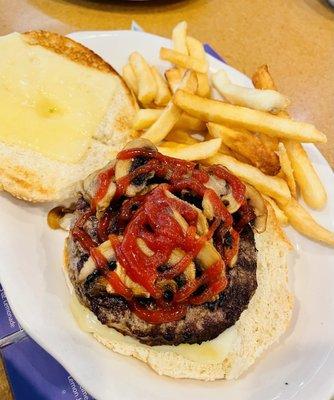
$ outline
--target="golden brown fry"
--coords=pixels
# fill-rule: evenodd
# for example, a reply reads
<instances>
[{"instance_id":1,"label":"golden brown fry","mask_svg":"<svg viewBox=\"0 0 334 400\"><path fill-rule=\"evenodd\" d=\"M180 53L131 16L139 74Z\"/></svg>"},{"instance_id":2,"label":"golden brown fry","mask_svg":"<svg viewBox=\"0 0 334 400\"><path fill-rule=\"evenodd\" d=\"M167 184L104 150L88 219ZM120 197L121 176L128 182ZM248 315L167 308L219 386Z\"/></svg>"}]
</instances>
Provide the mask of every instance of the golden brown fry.
<instances>
[{"instance_id":1,"label":"golden brown fry","mask_svg":"<svg viewBox=\"0 0 334 400\"><path fill-rule=\"evenodd\" d=\"M190 36L186 36L186 43L189 55L197 59L206 61L206 56L203 45L200 41Z\"/></svg>"},{"instance_id":2,"label":"golden brown fry","mask_svg":"<svg viewBox=\"0 0 334 400\"><path fill-rule=\"evenodd\" d=\"M225 155L227 155L234 158L239 161L244 163L249 164L249 160L237 153L232 150L222 142L219 152Z\"/></svg>"},{"instance_id":3,"label":"golden brown fry","mask_svg":"<svg viewBox=\"0 0 334 400\"><path fill-rule=\"evenodd\" d=\"M253 83L255 88L262 89L277 90L273 80L269 73L268 67L267 65L263 65L257 69L252 78ZM278 139L273 137L268 136L263 134L258 134L260 140L269 148L274 151L276 151L278 146ZM287 112L283 111L278 115L283 116Z\"/></svg>"},{"instance_id":4,"label":"golden brown fry","mask_svg":"<svg viewBox=\"0 0 334 400\"><path fill-rule=\"evenodd\" d=\"M165 71L165 77L168 83L170 89L172 93L175 93L178 88L179 85L182 78L182 74L179 68L174 67Z\"/></svg>"},{"instance_id":5,"label":"golden brown fry","mask_svg":"<svg viewBox=\"0 0 334 400\"><path fill-rule=\"evenodd\" d=\"M142 137L147 139L151 141L152 143L156 144L163 140L172 129L181 116L183 111L181 110L171 102L167 106L163 111L161 115L142 136Z\"/></svg>"},{"instance_id":6,"label":"golden brown fry","mask_svg":"<svg viewBox=\"0 0 334 400\"><path fill-rule=\"evenodd\" d=\"M240 131L221 125L212 123L208 123L207 126L212 136L222 138L223 143L227 145L229 148L245 157L249 162L251 164L259 168L263 172L268 175L276 175L280 168L279 160L277 154L267 149L256 136L244 130Z\"/></svg>"},{"instance_id":7,"label":"golden brown fry","mask_svg":"<svg viewBox=\"0 0 334 400\"><path fill-rule=\"evenodd\" d=\"M163 111L162 109L152 109L146 108L148 109L140 109L135 116L133 123L133 129L137 130L141 130L149 128L161 115Z\"/></svg>"},{"instance_id":8,"label":"golden brown fry","mask_svg":"<svg viewBox=\"0 0 334 400\"><path fill-rule=\"evenodd\" d=\"M151 69L152 75L153 75L156 82L157 88L156 97L155 95L154 103L158 106L164 106L170 101L171 97L171 93L170 91L167 83L160 74L156 67L152 66L151 65Z\"/></svg>"},{"instance_id":9,"label":"golden brown fry","mask_svg":"<svg viewBox=\"0 0 334 400\"><path fill-rule=\"evenodd\" d=\"M198 142L197 140L190 136L188 132L180 129L174 129L166 136L165 140L167 141L174 142L187 145L194 144Z\"/></svg>"},{"instance_id":10,"label":"golden brown fry","mask_svg":"<svg viewBox=\"0 0 334 400\"><path fill-rule=\"evenodd\" d=\"M193 37L187 36L186 40L188 51L190 56L196 59L201 60L207 64L206 55L202 43ZM209 97L211 90L208 75L207 73L197 73L198 87L197 94L202 97Z\"/></svg>"},{"instance_id":11,"label":"golden brown fry","mask_svg":"<svg viewBox=\"0 0 334 400\"><path fill-rule=\"evenodd\" d=\"M176 142L168 140L163 140L159 145L159 149L163 148L169 150L163 150L165 151L171 150L169 151L171 151L182 148L187 147L187 144Z\"/></svg>"},{"instance_id":12,"label":"golden brown fry","mask_svg":"<svg viewBox=\"0 0 334 400\"><path fill-rule=\"evenodd\" d=\"M318 175L302 145L299 143L291 141L286 141L284 142L293 170L294 176L299 186L302 196L308 206L317 209L323 208L327 201L327 193Z\"/></svg>"},{"instance_id":13,"label":"golden brown fry","mask_svg":"<svg viewBox=\"0 0 334 400\"><path fill-rule=\"evenodd\" d=\"M151 109L148 108L144 109L139 109L134 119L133 126L134 130L142 130L147 129L160 117L164 110L162 109ZM175 125L175 128L188 130L191 131L204 131L206 128L206 123L195 118L184 113L183 112L180 118Z\"/></svg>"},{"instance_id":14,"label":"golden brown fry","mask_svg":"<svg viewBox=\"0 0 334 400\"><path fill-rule=\"evenodd\" d=\"M189 115L185 113L183 113L181 117L177 122L175 126L175 128L184 129L191 131L196 131L200 132L206 130L206 123Z\"/></svg>"},{"instance_id":15,"label":"golden brown fry","mask_svg":"<svg viewBox=\"0 0 334 400\"><path fill-rule=\"evenodd\" d=\"M208 76L206 73L197 73L198 84L197 95L203 97L210 97L211 89Z\"/></svg>"},{"instance_id":16,"label":"golden brown fry","mask_svg":"<svg viewBox=\"0 0 334 400\"><path fill-rule=\"evenodd\" d=\"M238 153L234 151L230 148L224 143L222 141L221 146L219 152L223 154L228 155L236 159L237 160L242 162L246 164L250 164L250 160ZM211 131L206 131L208 132L204 135L204 139L207 140L214 138L214 136L209 132Z\"/></svg>"},{"instance_id":17,"label":"golden brown fry","mask_svg":"<svg viewBox=\"0 0 334 400\"><path fill-rule=\"evenodd\" d=\"M143 137L150 140L156 144L162 141L173 128L182 115L182 111L171 100L160 116L142 136ZM184 76L179 86L188 92L195 93L197 89L197 78L195 72L191 71L187 71Z\"/></svg>"},{"instance_id":18,"label":"golden brown fry","mask_svg":"<svg viewBox=\"0 0 334 400\"><path fill-rule=\"evenodd\" d=\"M288 218L286 215L277 204L273 199L266 195L263 195L264 199L270 204L273 209L275 213L276 217L282 226L284 226L288 225Z\"/></svg>"},{"instance_id":19,"label":"golden brown fry","mask_svg":"<svg viewBox=\"0 0 334 400\"><path fill-rule=\"evenodd\" d=\"M278 147L279 139L275 137L271 137L262 133L256 133L256 135L265 147L269 150L273 151L277 151Z\"/></svg>"},{"instance_id":20,"label":"golden brown fry","mask_svg":"<svg viewBox=\"0 0 334 400\"><path fill-rule=\"evenodd\" d=\"M122 76L127 85L133 92L136 96L138 93L138 84L136 78L136 77L130 64L126 64L123 68L122 71Z\"/></svg>"},{"instance_id":21,"label":"golden brown fry","mask_svg":"<svg viewBox=\"0 0 334 400\"><path fill-rule=\"evenodd\" d=\"M202 73L207 73L208 68L207 64L203 61L199 60L187 55L174 50L163 47L160 50L160 59L168 61L182 68L189 69Z\"/></svg>"},{"instance_id":22,"label":"golden brown fry","mask_svg":"<svg viewBox=\"0 0 334 400\"><path fill-rule=\"evenodd\" d=\"M155 79L151 71L150 67L144 58L141 54L137 52L133 52L129 58L130 64L132 68L135 75L138 86L138 98L141 103L145 105L152 103L156 95L157 87Z\"/></svg>"},{"instance_id":23,"label":"golden brown fry","mask_svg":"<svg viewBox=\"0 0 334 400\"><path fill-rule=\"evenodd\" d=\"M157 147L162 154L177 158L186 160L190 161L201 160L206 159L216 154L220 147L221 143L221 139L212 139L212 140L201 142L195 144L184 146L176 142L174 146L169 143L169 145L174 147Z\"/></svg>"},{"instance_id":24,"label":"golden brown fry","mask_svg":"<svg viewBox=\"0 0 334 400\"><path fill-rule=\"evenodd\" d=\"M284 139L292 139L307 142L326 142L326 136L312 125L307 123L286 119L262 111L254 110L243 107L227 104L221 101L204 98L191 94L179 89L175 94L173 100L175 104L189 114L199 119L209 122L214 122L220 124L230 124L244 128L274 136L280 137Z\"/></svg>"},{"instance_id":25,"label":"golden brown fry","mask_svg":"<svg viewBox=\"0 0 334 400\"><path fill-rule=\"evenodd\" d=\"M285 178L290 189L291 195L295 198L297 198L297 192L296 183L294 178L292 166L285 147L283 143L280 142L278 146L278 154L282 172L284 173L285 177Z\"/></svg>"},{"instance_id":26,"label":"golden brown fry","mask_svg":"<svg viewBox=\"0 0 334 400\"><path fill-rule=\"evenodd\" d=\"M172 38L173 46L174 50L187 55L188 51L186 42L187 32L187 24L184 20L175 26L172 32Z\"/></svg>"},{"instance_id":27,"label":"golden brown fry","mask_svg":"<svg viewBox=\"0 0 334 400\"><path fill-rule=\"evenodd\" d=\"M287 216L291 225L298 231L304 235L314 240L322 242L331 246L334 246L334 233L323 227L317 223L314 219L295 199L291 198L289 202L284 205L279 205L283 210Z\"/></svg>"},{"instance_id":28,"label":"golden brown fry","mask_svg":"<svg viewBox=\"0 0 334 400\"><path fill-rule=\"evenodd\" d=\"M311 207L318 209L322 208L326 203L327 199L327 195L323 185L320 180L319 177L301 144L293 141L284 141L285 146L293 169L294 177L300 187L301 193L306 203ZM268 66L264 65L257 70L254 75L253 80L255 87L267 89L277 89L268 69ZM287 112L281 112L281 115L288 118L289 116Z\"/></svg>"},{"instance_id":29,"label":"golden brown fry","mask_svg":"<svg viewBox=\"0 0 334 400\"><path fill-rule=\"evenodd\" d=\"M225 155L230 155L228 156L234 157L234 155L231 149L222 142L220 147L219 152Z\"/></svg>"},{"instance_id":30,"label":"golden brown fry","mask_svg":"<svg viewBox=\"0 0 334 400\"><path fill-rule=\"evenodd\" d=\"M262 193L267 195L283 203L287 203L290 200L291 196L289 189L286 183L283 179L272 176L268 176L262 173L260 170L253 166L241 162L230 156L219 154L207 160L208 163L213 164L221 164L231 171L231 173L237 176L242 180L258 189Z\"/></svg>"},{"instance_id":31,"label":"golden brown fry","mask_svg":"<svg viewBox=\"0 0 334 400\"><path fill-rule=\"evenodd\" d=\"M277 90L277 88L269 72L268 66L266 65L261 65L255 72L252 78L252 82L253 82L255 88L267 90Z\"/></svg>"},{"instance_id":32,"label":"golden brown fry","mask_svg":"<svg viewBox=\"0 0 334 400\"><path fill-rule=\"evenodd\" d=\"M251 164L250 160L245 157L239 153L235 152L236 151L231 150L232 152L232 156L239 161L246 164L250 164L251 166Z\"/></svg>"}]
</instances>

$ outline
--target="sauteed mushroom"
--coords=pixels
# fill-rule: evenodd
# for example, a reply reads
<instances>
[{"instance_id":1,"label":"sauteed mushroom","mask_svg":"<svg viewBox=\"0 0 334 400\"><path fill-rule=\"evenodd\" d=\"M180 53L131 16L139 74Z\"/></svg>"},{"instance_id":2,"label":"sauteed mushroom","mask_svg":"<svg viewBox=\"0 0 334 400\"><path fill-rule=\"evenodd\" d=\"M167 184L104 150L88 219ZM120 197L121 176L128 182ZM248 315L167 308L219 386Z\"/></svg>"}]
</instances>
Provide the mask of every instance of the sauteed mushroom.
<instances>
[{"instance_id":1,"label":"sauteed mushroom","mask_svg":"<svg viewBox=\"0 0 334 400\"><path fill-rule=\"evenodd\" d=\"M105 173L115 166L115 161L111 161L106 167L99 171L88 176L82 183L82 192L85 199L91 203L97 193L99 187L100 181ZM107 208L111 201L116 191L116 186L114 182L110 180L108 187L104 196L95 204L98 218L102 215L103 211Z\"/></svg>"},{"instance_id":2,"label":"sauteed mushroom","mask_svg":"<svg viewBox=\"0 0 334 400\"><path fill-rule=\"evenodd\" d=\"M215 177L210 176L209 181L204 185L207 187L212 189L218 194L225 205L227 209L230 213L233 213L237 211L241 205L241 203L238 203L233 196L232 192L230 187L224 179L219 179L219 178L215 176Z\"/></svg>"},{"instance_id":3,"label":"sauteed mushroom","mask_svg":"<svg viewBox=\"0 0 334 400\"><path fill-rule=\"evenodd\" d=\"M266 228L267 216L267 208L264 201L263 197L261 195L253 186L246 184L246 191L245 195L248 202L254 209L255 214L256 218L254 222L254 229L259 233L264 232Z\"/></svg>"},{"instance_id":4,"label":"sauteed mushroom","mask_svg":"<svg viewBox=\"0 0 334 400\"><path fill-rule=\"evenodd\" d=\"M117 160L115 168L115 179L117 180L127 175L134 170L142 165L146 163L147 160L138 158L133 158L135 159ZM128 186L125 194L130 197L134 196L138 193L143 190L146 185L147 180L153 177L154 173L150 173L145 176L139 176ZM156 147L147 139L140 138L132 141L125 146L124 150L128 150L134 148L148 148L156 151Z\"/></svg>"},{"instance_id":5,"label":"sauteed mushroom","mask_svg":"<svg viewBox=\"0 0 334 400\"><path fill-rule=\"evenodd\" d=\"M62 229L68 231L70 228L71 221L72 219L73 207L58 206L49 211L49 212L47 216L47 222L50 228L53 229Z\"/></svg>"}]
</instances>

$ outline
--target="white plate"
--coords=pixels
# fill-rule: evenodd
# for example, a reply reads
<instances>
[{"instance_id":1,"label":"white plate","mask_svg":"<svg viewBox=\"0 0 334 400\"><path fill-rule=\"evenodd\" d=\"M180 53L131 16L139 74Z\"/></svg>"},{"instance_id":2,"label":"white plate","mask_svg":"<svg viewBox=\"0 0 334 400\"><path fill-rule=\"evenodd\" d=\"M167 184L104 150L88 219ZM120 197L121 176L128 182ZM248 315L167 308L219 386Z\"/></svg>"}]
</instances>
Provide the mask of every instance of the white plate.
<instances>
[{"instance_id":1,"label":"white plate","mask_svg":"<svg viewBox=\"0 0 334 400\"><path fill-rule=\"evenodd\" d=\"M296 245L296 252L290 259L291 283L296 299L293 321L288 331L282 339L259 359L247 374L237 381L229 382L219 381L211 383L188 380L175 380L157 375L144 364L134 359L112 353L78 328L69 309L69 296L62 272L62 253L64 233L51 231L46 224L47 207L32 205L16 200L5 194L0 195L0 280L4 287L11 306L20 323L30 336L49 352L97 399L150 400L174 399L211 400L229 399L234 400L307 399L328 400L334 393L334 250L308 240L289 228L288 235ZM171 43L166 39L145 33L126 31L88 32L75 33L70 36L94 50L119 70L126 61L129 53L135 50L140 52L152 63L164 67L158 56L160 47ZM313 213L326 226L334 230L334 175L328 164L314 146L308 146L308 151L328 191L329 199L326 209L320 213ZM210 57L211 69L224 68L234 81L246 85L250 85L249 79L234 69Z\"/></svg>"}]
</instances>

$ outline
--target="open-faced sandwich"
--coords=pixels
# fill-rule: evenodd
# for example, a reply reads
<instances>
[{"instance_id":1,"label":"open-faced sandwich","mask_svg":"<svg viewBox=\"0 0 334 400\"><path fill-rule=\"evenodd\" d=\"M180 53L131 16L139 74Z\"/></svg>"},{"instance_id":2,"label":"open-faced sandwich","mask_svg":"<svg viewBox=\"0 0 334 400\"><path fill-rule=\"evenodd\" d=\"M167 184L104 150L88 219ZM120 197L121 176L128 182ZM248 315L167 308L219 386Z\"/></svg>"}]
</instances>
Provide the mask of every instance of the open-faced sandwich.
<instances>
[{"instance_id":1,"label":"open-faced sandwich","mask_svg":"<svg viewBox=\"0 0 334 400\"><path fill-rule=\"evenodd\" d=\"M98 169L102 168L129 139L132 128L132 121L137 109L137 103L124 81L111 66L95 53L82 45L68 38L55 33L43 31L33 31L22 34L14 33L0 38L0 97L1 101L0 114L0 187L17 197L29 201L39 202L52 201L69 197L76 192L77 183Z\"/></svg>"},{"instance_id":2,"label":"open-faced sandwich","mask_svg":"<svg viewBox=\"0 0 334 400\"><path fill-rule=\"evenodd\" d=\"M75 292L74 312L81 326L114 351L141 359L159 373L175 377L184 377L209 380L237 378L254 362L256 358L284 332L290 320L292 301L287 285L287 268L286 257L289 246L271 208L253 187L247 186L222 166L214 165L208 166L164 156L148 140L138 139L129 143L110 164L85 180L74 211L65 252L66 273Z\"/></svg>"}]
</instances>

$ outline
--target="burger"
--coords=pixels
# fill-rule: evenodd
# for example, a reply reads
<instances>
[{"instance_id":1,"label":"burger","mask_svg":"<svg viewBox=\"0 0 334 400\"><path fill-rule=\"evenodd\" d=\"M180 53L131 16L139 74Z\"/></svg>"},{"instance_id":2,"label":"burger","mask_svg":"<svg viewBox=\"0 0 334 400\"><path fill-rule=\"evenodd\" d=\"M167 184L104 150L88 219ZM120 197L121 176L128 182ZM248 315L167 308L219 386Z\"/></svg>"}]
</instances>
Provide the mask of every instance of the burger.
<instances>
[{"instance_id":1,"label":"burger","mask_svg":"<svg viewBox=\"0 0 334 400\"><path fill-rule=\"evenodd\" d=\"M178 378L189 378L209 380L237 378L252 365L257 357L283 334L291 317L292 299L287 282L287 256L290 245L275 218L273 211L255 188L245 184L220 165L205 165L164 156L148 140L138 139L131 142L103 169L89 176L83 183L72 216L70 230L65 247L65 271L75 298L75 314L82 326L107 347L121 354L133 356L147 363L158 373Z\"/></svg>"}]
</instances>

